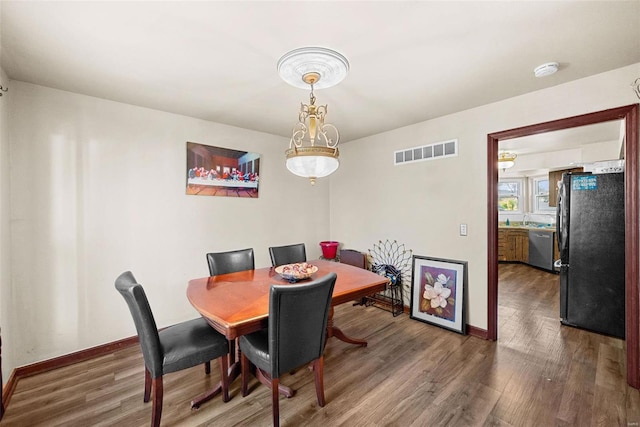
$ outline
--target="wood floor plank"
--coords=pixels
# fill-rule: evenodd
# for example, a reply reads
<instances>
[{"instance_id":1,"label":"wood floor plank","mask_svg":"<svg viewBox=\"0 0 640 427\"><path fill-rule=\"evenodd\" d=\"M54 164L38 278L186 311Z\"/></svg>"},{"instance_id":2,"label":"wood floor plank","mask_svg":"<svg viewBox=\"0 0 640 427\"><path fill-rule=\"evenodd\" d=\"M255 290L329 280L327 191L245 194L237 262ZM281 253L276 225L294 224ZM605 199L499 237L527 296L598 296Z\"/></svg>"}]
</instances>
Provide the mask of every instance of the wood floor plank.
<instances>
[{"instance_id":1,"label":"wood floor plank","mask_svg":"<svg viewBox=\"0 0 640 427\"><path fill-rule=\"evenodd\" d=\"M582 426L590 424L594 395L594 391L596 371L594 367L577 360L572 360L567 378L566 384L563 390L560 404L557 415L557 419L570 425Z\"/></svg>"}]
</instances>

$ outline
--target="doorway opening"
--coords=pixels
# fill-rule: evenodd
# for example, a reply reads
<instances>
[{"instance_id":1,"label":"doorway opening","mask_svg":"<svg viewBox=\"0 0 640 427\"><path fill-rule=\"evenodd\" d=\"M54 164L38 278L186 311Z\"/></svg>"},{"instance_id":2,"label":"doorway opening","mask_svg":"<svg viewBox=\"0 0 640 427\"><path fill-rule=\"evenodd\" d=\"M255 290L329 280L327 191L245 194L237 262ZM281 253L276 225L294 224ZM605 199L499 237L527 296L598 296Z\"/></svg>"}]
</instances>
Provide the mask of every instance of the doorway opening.
<instances>
[{"instance_id":1,"label":"doorway opening","mask_svg":"<svg viewBox=\"0 0 640 427\"><path fill-rule=\"evenodd\" d=\"M625 164L625 182L624 186L625 212L625 332L627 383L634 388L640 388L639 308L638 283L640 278L639 261L639 179L638 150L639 126L638 122L639 104L635 104L611 109L493 133L487 135L487 168L488 174L487 183L488 205L488 306L487 339L498 340L498 185L498 166L497 162L499 143L501 141L543 133L618 120L624 120L625 126L624 154Z\"/></svg>"}]
</instances>

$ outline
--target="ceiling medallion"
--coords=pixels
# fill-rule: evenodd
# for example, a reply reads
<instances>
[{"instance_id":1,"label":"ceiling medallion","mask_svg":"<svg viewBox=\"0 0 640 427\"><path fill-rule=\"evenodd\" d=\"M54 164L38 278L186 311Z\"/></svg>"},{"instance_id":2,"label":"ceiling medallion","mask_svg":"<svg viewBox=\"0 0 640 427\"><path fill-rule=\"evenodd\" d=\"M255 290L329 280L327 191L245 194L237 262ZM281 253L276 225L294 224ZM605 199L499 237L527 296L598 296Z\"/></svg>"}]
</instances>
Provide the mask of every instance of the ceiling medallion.
<instances>
[{"instance_id":1,"label":"ceiling medallion","mask_svg":"<svg viewBox=\"0 0 640 427\"><path fill-rule=\"evenodd\" d=\"M345 57L339 53L330 49L319 47L303 47L291 51L284 54L279 60L277 64L278 73L283 80L292 86L307 90L309 83L304 80L304 76L310 73L317 73L320 79L314 85L315 89L322 89L334 86L341 82L347 76L349 69L349 63Z\"/></svg>"}]
</instances>

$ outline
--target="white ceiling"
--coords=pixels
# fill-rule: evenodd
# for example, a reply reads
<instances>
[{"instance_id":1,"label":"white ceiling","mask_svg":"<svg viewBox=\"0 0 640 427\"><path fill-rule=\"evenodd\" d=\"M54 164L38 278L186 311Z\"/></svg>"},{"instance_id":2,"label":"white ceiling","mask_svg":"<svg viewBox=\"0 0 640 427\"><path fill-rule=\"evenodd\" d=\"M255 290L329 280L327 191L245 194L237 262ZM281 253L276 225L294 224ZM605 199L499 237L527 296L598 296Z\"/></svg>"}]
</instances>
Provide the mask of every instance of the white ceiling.
<instances>
[{"instance_id":1,"label":"white ceiling","mask_svg":"<svg viewBox=\"0 0 640 427\"><path fill-rule=\"evenodd\" d=\"M320 104L329 103L327 120L339 128L344 142L640 62L640 1L442 2L261 1L161 2L55 2L4 1L0 1L0 66L13 79L289 137L301 101L308 102L308 92L288 85L279 79L275 63L284 52L303 46L323 46L339 51L350 60L351 72L340 85L315 92ZM546 78L534 78L532 69L548 61L560 62L560 72Z\"/></svg>"}]
</instances>

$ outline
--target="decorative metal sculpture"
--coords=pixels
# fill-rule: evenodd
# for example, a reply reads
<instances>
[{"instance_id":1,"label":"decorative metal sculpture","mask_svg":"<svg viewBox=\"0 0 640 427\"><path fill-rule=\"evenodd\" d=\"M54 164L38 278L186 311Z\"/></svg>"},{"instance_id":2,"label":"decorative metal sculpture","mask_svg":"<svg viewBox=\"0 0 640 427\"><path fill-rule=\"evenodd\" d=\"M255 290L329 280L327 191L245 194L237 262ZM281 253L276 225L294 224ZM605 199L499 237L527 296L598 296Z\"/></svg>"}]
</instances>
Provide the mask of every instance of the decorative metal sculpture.
<instances>
[{"instance_id":1,"label":"decorative metal sculpture","mask_svg":"<svg viewBox=\"0 0 640 427\"><path fill-rule=\"evenodd\" d=\"M366 298L365 304L374 306L391 312L395 318L404 311L404 300L409 301L410 291L411 286L412 250L406 249L404 244L398 244L396 240L392 242L385 240L373 245L373 249L369 249L368 252L370 259L371 270L376 273L389 278L389 283L384 291L375 295Z\"/></svg>"}]
</instances>

